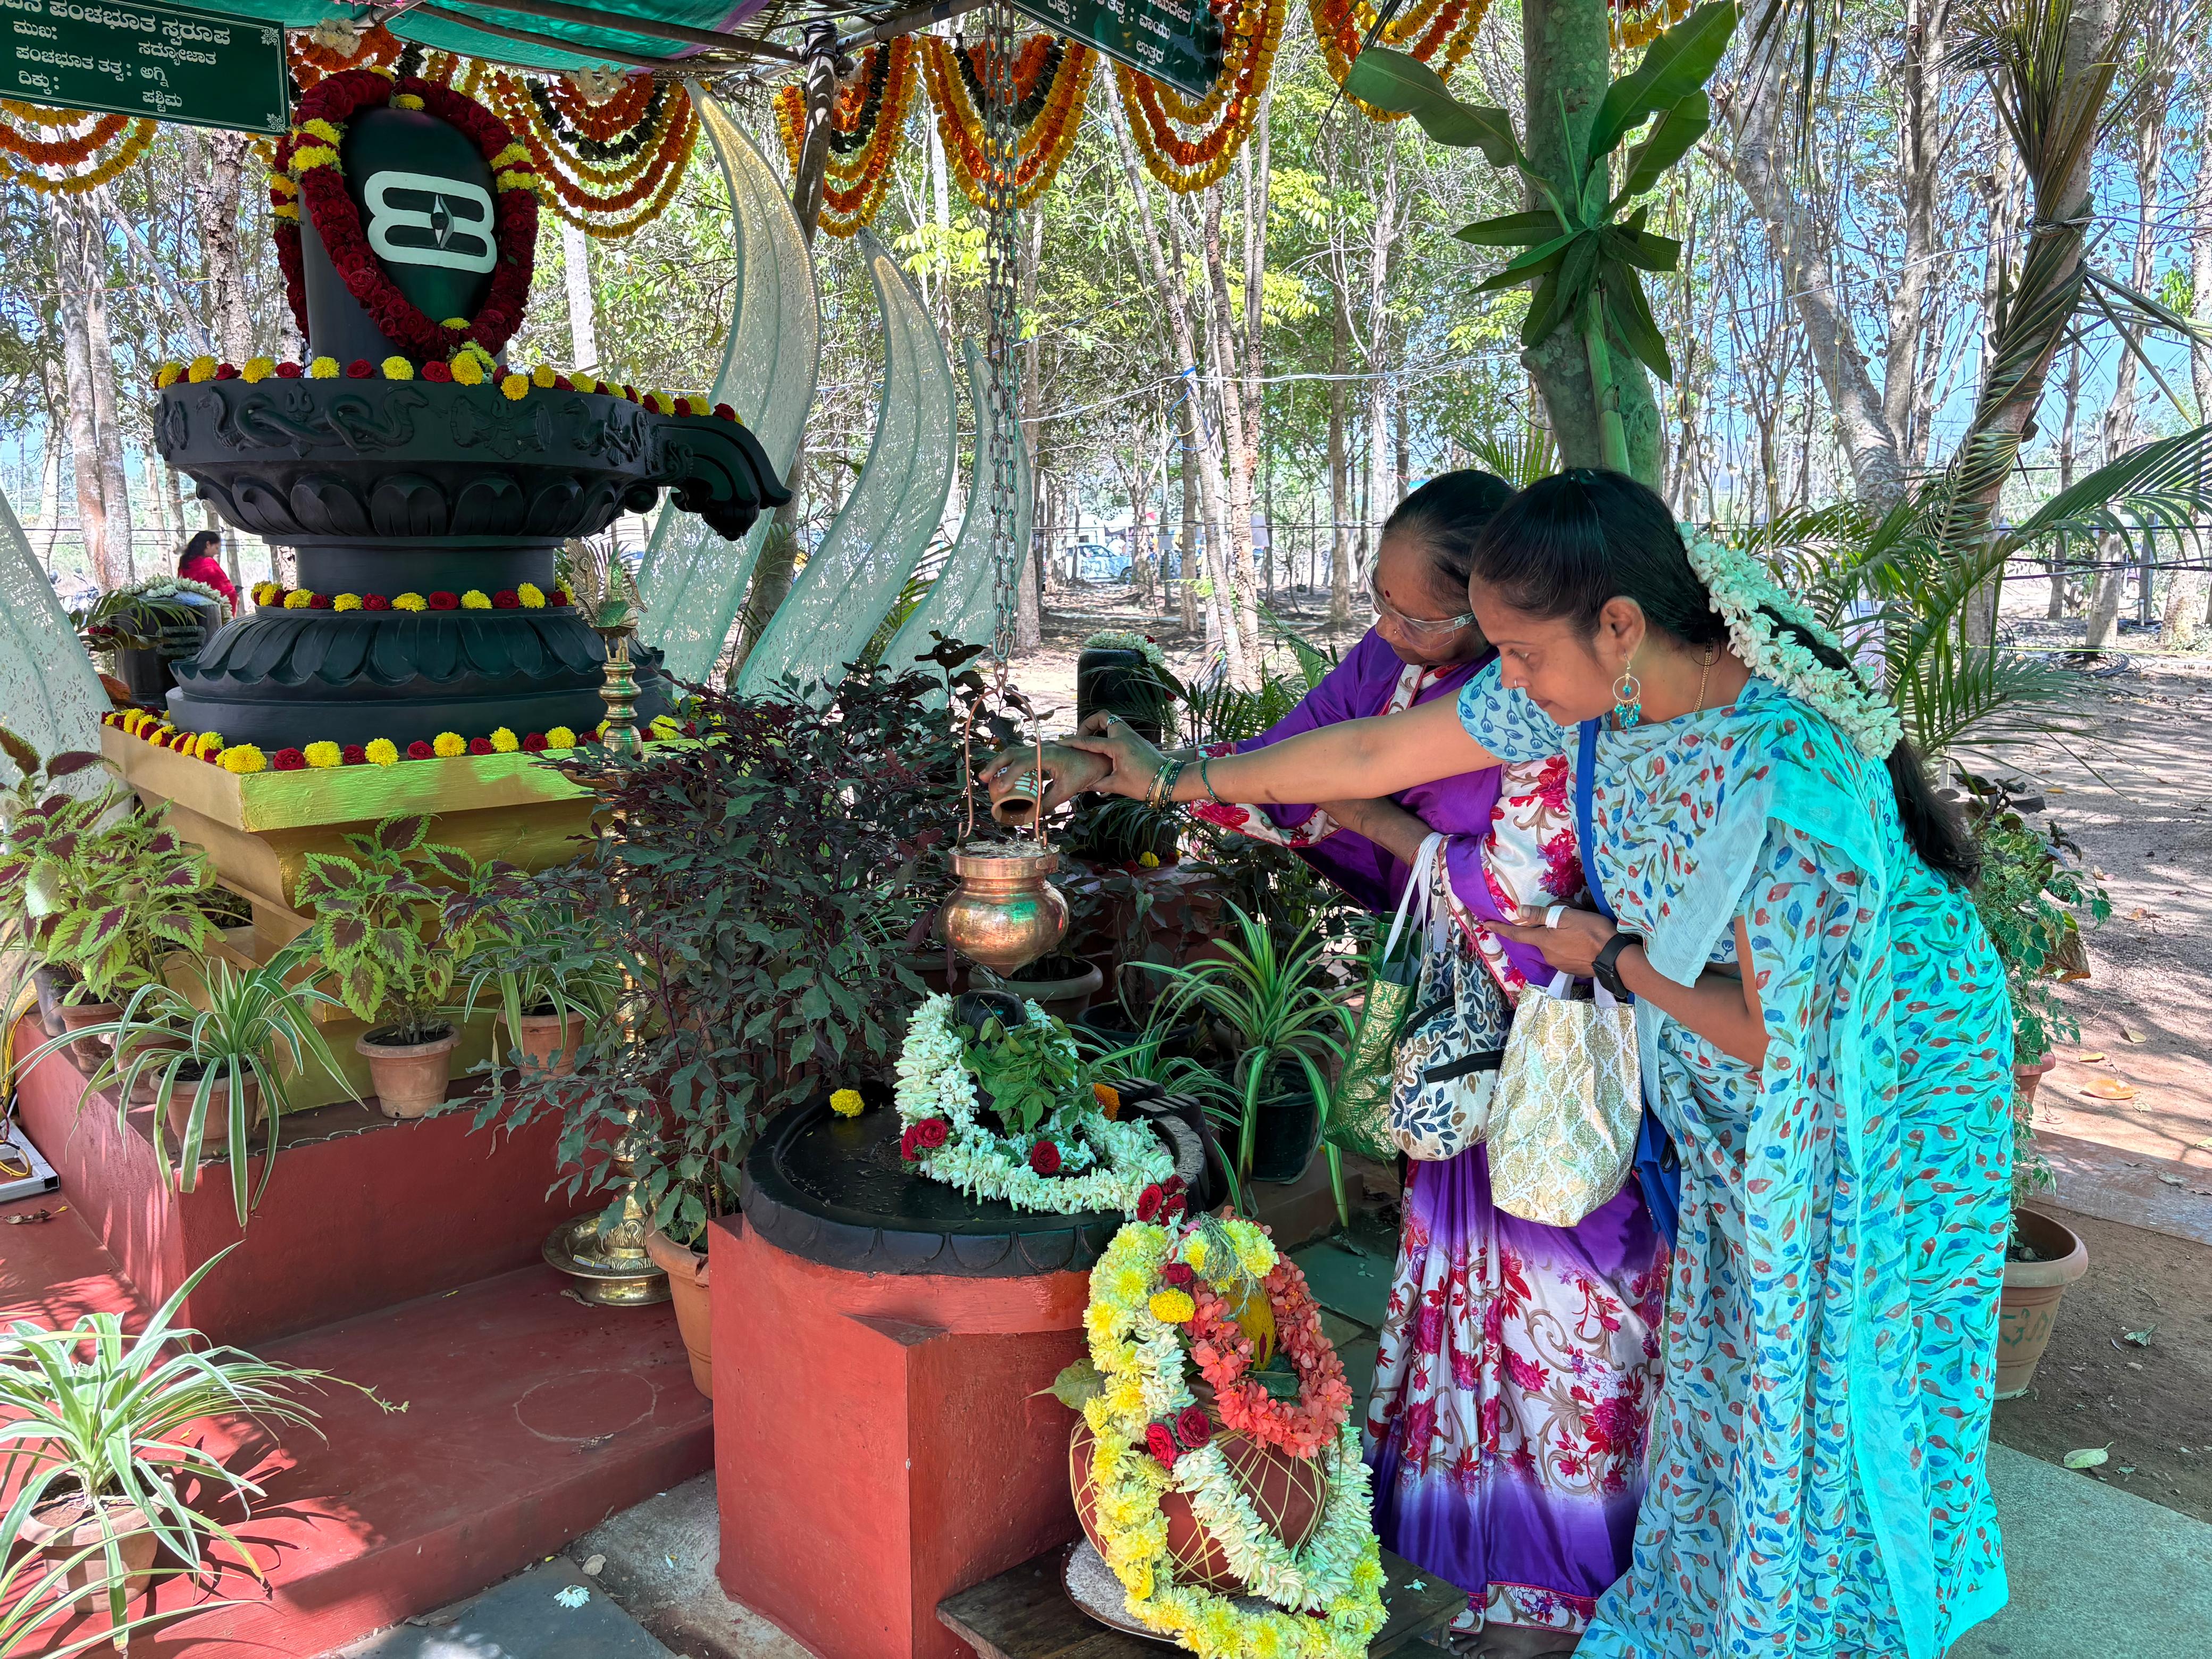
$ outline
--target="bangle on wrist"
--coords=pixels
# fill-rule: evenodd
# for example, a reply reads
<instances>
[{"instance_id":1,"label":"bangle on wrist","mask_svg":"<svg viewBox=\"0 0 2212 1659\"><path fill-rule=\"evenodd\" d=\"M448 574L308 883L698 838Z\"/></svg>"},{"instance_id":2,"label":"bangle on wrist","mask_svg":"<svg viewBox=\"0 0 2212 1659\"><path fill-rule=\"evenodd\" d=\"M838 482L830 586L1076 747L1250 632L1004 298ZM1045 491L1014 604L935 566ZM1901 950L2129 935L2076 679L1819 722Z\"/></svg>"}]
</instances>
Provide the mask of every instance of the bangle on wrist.
<instances>
[{"instance_id":1,"label":"bangle on wrist","mask_svg":"<svg viewBox=\"0 0 2212 1659\"><path fill-rule=\"evenodd\" d=\"M1642 943L1638 937L1624 932L1616 932L1599 950L1593 960L1592 976L1615 998L1626 1001L1633 995L1621 977L1619 968L1620 959L1629 947Z\"/></svg>"},{"instance_id":2,"label":"bangle on wrist","mask_svg":"<svg viewBox=\"0 0 2212 1659\"><path fill-rule=\"evenodd\" d=\"M1201 755L1198 761L1200 781L1208 798L1216 804L1221 804L1221 798L1211 782L1207 769L1208 757Z\"/></svg>"}]
</instances>

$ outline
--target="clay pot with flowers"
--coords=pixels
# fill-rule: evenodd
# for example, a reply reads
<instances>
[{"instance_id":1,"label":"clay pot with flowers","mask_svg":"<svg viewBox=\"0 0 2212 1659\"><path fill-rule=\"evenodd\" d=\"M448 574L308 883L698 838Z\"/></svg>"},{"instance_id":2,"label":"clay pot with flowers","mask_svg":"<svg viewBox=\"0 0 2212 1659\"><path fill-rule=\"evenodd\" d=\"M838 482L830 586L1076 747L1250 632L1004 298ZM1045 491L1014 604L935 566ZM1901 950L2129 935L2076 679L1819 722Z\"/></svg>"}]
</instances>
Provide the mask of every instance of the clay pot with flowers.
<instances>
[{"instance_id":1,"label":"clay pot with flowers","mask_svg":"<svg viewBox=\"0 0 2212 1659\"><path fill-rule=\"evenodd\" d=\"M450 1058L460 1037L448 1000L459 968L489 935L507 925L502 899L519 871L500 861L479 862L460 849L428 840L429 815L407 814L386 817L368 833L345 835L349 854L308 854L293 895L295 905L314 916L310 933L331 988L354 1016L370 1024L355 1048L368 1059L376 1095L386 1115L408 1120L426 1115L446 1099Z\"/></svg>"}]
</instances>

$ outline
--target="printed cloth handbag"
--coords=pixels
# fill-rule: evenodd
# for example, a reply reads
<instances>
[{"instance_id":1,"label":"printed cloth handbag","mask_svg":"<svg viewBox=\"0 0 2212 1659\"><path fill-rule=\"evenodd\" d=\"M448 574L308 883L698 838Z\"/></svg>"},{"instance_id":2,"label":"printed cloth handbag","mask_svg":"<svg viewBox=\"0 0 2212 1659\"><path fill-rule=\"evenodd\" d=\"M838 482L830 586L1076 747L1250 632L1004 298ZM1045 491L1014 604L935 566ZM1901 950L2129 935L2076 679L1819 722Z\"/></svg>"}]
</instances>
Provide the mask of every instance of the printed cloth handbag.
<instances>
[{"instance_id":1,"label":"printed cloth handbag","mask_svg":"<svg viewBox=\"0 0 2212 1659\"><path fill-rule=\"evenodd\" d=\"M1593 1001L1576 999L1571 977L1562 970L1547 987L1528 986L1516 1012L1491 1114L1489 1164L1493 1200L1498 1209L1523 1219L1559 1227L1571 1227L1620 1193L1636 1158L1643 1112L1638 1039L1633 1010L1597 985Z\"/></svg>"},{"instance_id":2,"label":"printed cloth handbag","mask_svg":"<svg viewBox=\"0 0 2212 1659\"><path fill-rule=\"evenodd\" d=\"M1483 1140L1491 1126L1492 1098L1506 1050L1506 1035L1513 1017L1492 977L1458 943L1448 906L1435 897L1436 884L1449 878L1439 854L1444 838L1440 833L1425 839L1390 938L1393 944L1411 917L1427 933L1416 994L1395 1054L1389 1121L1390 1139L1409 1158L1430 1163L1448 1160Z\"/></svg>"}]
</instances>

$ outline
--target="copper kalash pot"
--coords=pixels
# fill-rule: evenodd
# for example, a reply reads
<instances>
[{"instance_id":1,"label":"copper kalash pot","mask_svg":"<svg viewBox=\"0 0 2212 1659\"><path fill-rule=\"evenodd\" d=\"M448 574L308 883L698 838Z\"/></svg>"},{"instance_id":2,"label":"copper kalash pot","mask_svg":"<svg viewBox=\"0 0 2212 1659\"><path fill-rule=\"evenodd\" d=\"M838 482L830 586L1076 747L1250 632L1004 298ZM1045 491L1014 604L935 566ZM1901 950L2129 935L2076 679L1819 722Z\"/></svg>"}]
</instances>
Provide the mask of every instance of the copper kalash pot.
<instances>
[{"instance_id":1,"label":"copper kalash pot","mask_svg":"<svg viewBox=\"0 0 2212 1659\"><path fill-rule=\"evenodd\" d=\"M960 885L946 901L939 916L941 935L958 953L1003 976L1049 953L1065 936L1069 921L1066 900L1045 878L1058 867L1058 853L1036 842L1019 840L1004 842L969 842L953 853L951 862Z\"/></svg>"}]
</instances>

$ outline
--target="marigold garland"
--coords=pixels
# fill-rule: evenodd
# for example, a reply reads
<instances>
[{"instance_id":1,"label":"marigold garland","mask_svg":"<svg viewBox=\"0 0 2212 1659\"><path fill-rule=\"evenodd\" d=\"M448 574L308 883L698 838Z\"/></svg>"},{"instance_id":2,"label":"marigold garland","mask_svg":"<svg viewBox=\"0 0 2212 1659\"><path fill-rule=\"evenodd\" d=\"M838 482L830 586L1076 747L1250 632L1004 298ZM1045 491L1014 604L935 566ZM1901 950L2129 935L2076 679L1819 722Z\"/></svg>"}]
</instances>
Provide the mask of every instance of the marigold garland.
<instances>
[{"instance_id":1,"label":"marigold garland","mask_svg":"<svg viewBox=\"0 0 2212 1659\"><path fill-rule=\"evenodd\" d=\"M869 47L861 54L855 74L842 86L830 112L830 130L818 228L832 237L848 238L872 221L887 193L918 84L915 42L912 36L904 36ZM795 175L799 167L805 135L805 94L802 86L787 85L775 94L773 106L778 131Z\"/></svg>"},{"instance_id":2,"label":"marigold garland","mask_svg":"<svg viewBox=\"0 0 2212 1659\"><path fill-rule=\"evenodd\" d=\"M295 83L303 93L331 75L350 69L388 70L396 65L405 46L380 23L363 30L348 21L334 20L310 29L289 32L286 37L287 63Z\"/></svg>"},{"instance_id":3,"label":"marigold garland","mask_svg":"<svg viewBox=\"0 0 2212 1659\"><path fill-rule=\"evenodd\" d=\"M1471 49L1492 0L1413 0L1382 26L1374 42L1401 52L1431 67L1446 81ZM1368 0L1308 0L1309 16L1330 76L1340 88L1353 62L1375 30L1378 15ZM1351 100L1371 118L1386 122L1402 118L1402 112L1382 111L1355 98Z\"/></svg>"},{"instance_id":4,"label":"marigold garland","mask_svg":"<svg viewBox=\"0 0 2212 1659\"><path fill-rule=\"evenodd\" d=\"M268 756L253 744L225 744L218 732L183 730L150 710L134 708L107 711L100 720L154 746L185 754L237 775L264 770L319 769L368 764L387 767L406 759L449 758L467 755L561 752L604 740L604 726L581 733L561 726L518 737L510 727L498 727L486 738L465 738L453 732L439 733L433 742L410 744L404 752L390 739L374 738L367 744L341 745L331 740L316 740Z\"/></svg>"},{"instance_id":5,"label":"marigold garland","mask_svg":"<svg viewBox=\"0 0 2212 1659\"><path fill-rule=\"evenodd\" d=\"M43 195L78 195L95 190L120 175L143 157L155 136L155 122L122 115L49 108L10 99L0 99L0 183L16 183Z\"/></svg>"},{"instance_id":6,"label":"marigold garland","mask_svg":"<svg viewBox=\"0 0 2212 1659\"><path fill-rule=\"evenodd\" d=\"M1099 56L1088 46L1040 33L1026 38L1018 48L1013 67L1019 132L1015 179L1017 205L1026 206L1051 185L1074 143L1082 108ZM983 184L988 172L979 100L988 84L988 64L987 46L957 46L928 36L920 40L923 75L951 170L971 203L980 208L989 204Z\"/></svg>"},{"instance_id":7,"label":"marigold garland","mask_svg":"<svg viewBox=\"0 0 2212 1659\"><path fill-rule=\"evenodd\" d=\"M1649 0L1649 3L1637 3L1635 0L1611 0L1611 31L1615 46L1624 51L1638 51L1688 15L1694 0Z\"/></svg>"},{"instance_id":8,"label":"marigold garland","mask_svg":"<svg viewBox=\"0 0 2212 1659\"><path fill-rule=\"evenodd\" d=\"M642 89L620 91L600 109L630 112L627 123L616 112L586 123L576 119L576 111L595 107L569 82L544 79L508 70L486 68L467 82L514 131L549 188L548 202L556 214L594 238L609 239L628 235L663 214L680 185L699 136L699 117L682 84L654 81L647 74L627 78Z\"/></svg>"},{"instance_id":9,"label":"marigold garland","mask_svg":"<svg viewBox=\"0 0 2212 1659\"><path fill-rule=\"evenodd\" d=\"M1206 97L1194 102L1170 88L1117 62L1115 66L1117 84L1139 151L1151 174L1170 191L1186 195L1211 186L1227 173L1256 120L1282 36L1285 0L1231 0L1224 17L1224 59L1222 70Z\"/></svg>"}]
</instances>

